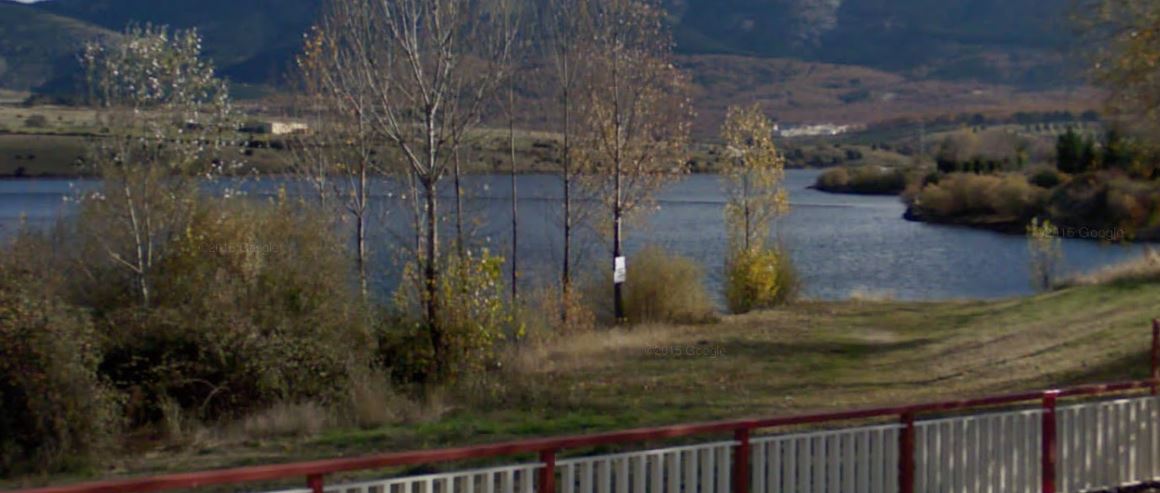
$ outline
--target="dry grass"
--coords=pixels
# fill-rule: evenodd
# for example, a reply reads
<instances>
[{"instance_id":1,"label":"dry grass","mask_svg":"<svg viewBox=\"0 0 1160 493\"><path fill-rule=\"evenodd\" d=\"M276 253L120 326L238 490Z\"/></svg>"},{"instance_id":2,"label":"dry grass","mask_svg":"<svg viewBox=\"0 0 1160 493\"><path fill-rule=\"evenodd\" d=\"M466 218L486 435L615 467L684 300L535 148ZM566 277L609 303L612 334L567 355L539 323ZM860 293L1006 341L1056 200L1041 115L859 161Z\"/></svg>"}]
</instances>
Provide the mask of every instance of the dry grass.
<instances>
[{"instance_id":1,"label":"dry grass","mask_svg":"<svg viewBox=\"0 0 1160 493\"><path fill-rule=\"evenodd\" d=\"M1145 253L1138 258L1104 268L1097 271L1072 277L1061 282L1058 287L1062 289L1081 286L1092 286L1125 283L1139 283L1160 281L1160 251L1150 247Z\"/></svg>"},{"instance_id":2,"label":"dry grass","mask_svg":"<svg viewBox=\"0 0 1160 493\"><path fill-rule=\"evenodd\" d=\"M848 298L851 302L868 303L877 303L894 301L897 297L897 293L892 290L876 290L865 288L855 288L849 293Z\"/></svg>"},{"instance_id":3,"label":"dry grass","mask_svg":"<svg viewBox=\"0 0 1160 493\"><path fill-rule=\"evenodd\" d=\"M41 133L80 132L91 132L95 130L96 121L95 112L88 108L53 106L38 106L34 107L14 106L0 106L0 125L14 132ZM44 128L30 128L25 125L28 118L35 115L39 115L45 118L48 125ZM0 93L0 101L5 96Z\"/></svg>"},{"instance_id":4,"label":"dry grass","mask_svg":"<svg viewBox=\"0 0 1160 493\"><path fill-rule=\"evenodd\" d=\"M332 427L337 423L337 418L331 410L314 403L284 404L276 405L262 412L251 415L240 421L237 425L237 431L245 436L254 438L294 437L312 436Z\"/></svg>"}]
</instances>

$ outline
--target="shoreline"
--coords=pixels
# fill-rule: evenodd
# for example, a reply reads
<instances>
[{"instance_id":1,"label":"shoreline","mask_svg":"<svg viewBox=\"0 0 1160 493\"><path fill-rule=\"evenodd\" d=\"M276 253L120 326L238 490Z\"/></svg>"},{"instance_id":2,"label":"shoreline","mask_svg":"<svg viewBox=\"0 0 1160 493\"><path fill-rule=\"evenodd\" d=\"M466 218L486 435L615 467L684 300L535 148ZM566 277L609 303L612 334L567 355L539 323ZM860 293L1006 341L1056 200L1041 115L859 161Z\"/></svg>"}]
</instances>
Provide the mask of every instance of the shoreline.
<instances>
[{"instance_id":1,"label":"shoreline","mask_svg":"<svg viewBox=\"0 0 1160 493\"><path fill-rule=\"evenodd\" d=\"M1130 233L1124 228L1113 226L1070 225L1058 225L1057 232L1059 239L1094 241L1110 244L1151 244L1160 243L1160 232ZM1008 219L983 216L953 217L932 217L916 213L913 207L908 207L903 216L904 220L917 223L968 228L990 231L1011 236L1026 236L1026 224L1021 222Z\"/></svg>"},{"instance_id":2,"label":"shoreline","mask_svg":"<svg viewBox=\"0 0 1160 493\"><path fill-rule=\"evenodd\" d=\"M878 197L883 197L890 196L901 197L901 192L886 192L860 191L852 187L836 188L819 187L816 183L805 188L823 193L835 195L875 196Z\"/></svg>"}]
</instances>

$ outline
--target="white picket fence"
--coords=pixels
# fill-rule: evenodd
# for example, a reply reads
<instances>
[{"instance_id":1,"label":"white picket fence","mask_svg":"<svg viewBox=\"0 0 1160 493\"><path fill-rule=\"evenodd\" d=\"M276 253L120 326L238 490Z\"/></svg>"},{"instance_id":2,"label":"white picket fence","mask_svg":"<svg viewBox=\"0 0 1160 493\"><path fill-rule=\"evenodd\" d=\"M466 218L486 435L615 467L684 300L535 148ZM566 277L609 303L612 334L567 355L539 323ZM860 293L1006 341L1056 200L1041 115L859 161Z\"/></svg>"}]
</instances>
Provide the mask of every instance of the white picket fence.
<instances>
[{"instance_id":1,"label":"white picket fence","mask_svg":"<svg viewBox=\"0 0 1160 493\"><path fill-rule=\"evenodd\" d=\"M989 414L916 422L915 472L916 492L1009 493L1032 493L1040 490L1042 410Z\"/></svg>"},{"instance_id":2,"label":"white picket fence","mask_svg":"<svg viewBox=\"0 0 1160 493\"><path fill-rule=\"evenodd\" d=\"M531 493L539 491L536 481L543 464L534 463L447 473L404 477L328 486L325 489L326 493ZM283 490L277 493L311 493L310 489Z\"/></svg>"},{"instance_id":3,"label":"white picket fence","mask_svg":"<svg viewBox=\"0 0 1160 493\"><path fill-rule=\"evenodd\" d=\"M1160 478L1160 399L1150 397L1061 406L1057 411L1058 446L1057 459L1057 483L1063 492L1078 492L1127 485Z\"/></svg>"},{"instance_id":4,"label":"white picket fence","mask_svg":"<svg viewBox=\"0 0 1160 493\"><path fill-rule=\"evenodd\" d=\"M752 440L751 492L849 493L884 493L897 491L899 464L898 444L901 424L766 437Z\"/></svg>"},{"instance_id":5,"label":"white picket fence","mask_svg":"<svg viewBox=\"0 0 1160 493\"><path fill-rule=\"evenodd\" d=\"M738 443L730 441L683 447L678 447L638 452L564 460L557 463L559 478L557 482L559 491L566 493L727 493L731 491L732 449Z\"/></svg>"},{"instance_id":6,"label":"white picket fence","mask_svg":"<svg viewBox=\"0 0 1160 493\"><path fill-rule=\"evenodd\" d=\"M915 493L1032 493L1040 490L1044 410L1036 409L919 421L915 423ZM756 493L887 493L899 491L900 438L904 425L886 425L781 435L755 436L750 442L750 491ZM1060 493L1081 493L1160 479L1160 397L1142 397L1060 406L1056 410L1056 486ZM566 459L556 462L556 493L724 493L732 491L733 452L738 442L728 441L625 453ZM540 492L539 477L543 464L534 463L466 471L326 486L325 493L527 493ZM307 489L281 493L310 493Z\"/></svg>"}]
</instances>

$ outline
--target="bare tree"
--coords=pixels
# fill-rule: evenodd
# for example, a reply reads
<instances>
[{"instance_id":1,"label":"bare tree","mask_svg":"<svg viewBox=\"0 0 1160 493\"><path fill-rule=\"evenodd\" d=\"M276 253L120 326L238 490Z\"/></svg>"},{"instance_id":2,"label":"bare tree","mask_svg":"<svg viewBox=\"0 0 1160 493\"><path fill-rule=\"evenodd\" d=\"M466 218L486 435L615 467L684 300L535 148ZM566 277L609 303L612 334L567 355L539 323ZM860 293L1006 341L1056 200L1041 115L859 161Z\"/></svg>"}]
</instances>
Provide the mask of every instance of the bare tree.
<instances>
[{"instance_id":1,"label":"bare tree","mask_svg":"<svg viewBox=\"0 0 1160 493\"><path fill-rule=\"evenodd\" d=\"M575 221L573 188L580 170L573 162L574 153L573 144L575 139L574 106L582 69L582 44L591 39L594 0L548 0L540 12L538 25L542 26L546 58L550 61L555 89L560 106L559 130L563 139L560 157L563 200L563 249L561 279L561 287L563 299L561 316L566 323L569 317L568 311L573 283L572 272L572 252Z\"/></svg>"},{"instance_id":2,"label":"bare tree","mask_svg":"<svg viewBox=\"0 0 1160 493\"><path fill-rule=\"evenodd\" d=\"M591 28L582 43L584 108L579 131L583 145L579 155L583 161L585 184L605 199L612 216L612 254L618 265L623 261L623 222L625 217L644 208L662 186L686 170L686 154L692 116L686 77L672 62L672 42L663 10L653 2L642 0L607 0L593 6ZM623 280L614 276L614 303L616 319L624 319Z\"/></svg>"},{"instance_id":3,"label":"bare tree","mask_svg":"<svg viewBox=\"0 0 1160 493\"><path fill-rule=\"evenodd\" d=\"M424 318L429 328L436 365L443 367L446 351L444 338L439 326L437 308L440 251L439 230L439 185L448 171L456 147L462 143L467 132L479 123L484 101L494 93L510 57L514 34L508 27L509 0L331 0L326 6L315 33L330 48L335 76L367 87L370 96L369 107L372 130L396 148L418 191L413 197L420 220L415 224L416 242L422 250L421 260Z\"/></svg>"},{"instance_id":4,"label":"bare tree","mask_svg":"<svg viewBox=\"0 0 1160 493\"><path fill-rule=\"evenodd\" d=\"M523 60L513 55L506 60L511 64L508 70L508 75L506 91L506 100L504 105L507 121L511 195L511 256L511 298L513 305L517 303L519 290L518 285L520 276L519 265L519 229L517 163L516 136L515 122L517 109L516 104L516 69ZM505 30L518 33L522 31L524 18L522 9L512 8L509 14L505 16L506 21L511 23Z\"/></svg>"},{"instance_id":5,"label":"bare tree","mask_svg":"<svg viewBox=\"0 0 1160 493\"><path fill-rule=\"evenodd\" d=\"M168 239L182 232L198 198L200 179L231 171L236 162L214 153L231 145L236 137L227 85L216 76L212 65L201 59L201 37L195 30L171 32L167 27L131 26L119 40L89 43L81 56L88 73L89 93L101 126L108 129L108 136L95 140L90 151L92 163L103 179L102 191L86 198L84 211L89 236L115 265L130 272L141 304L148 305L152 299L151 278L154 267L165 256L162 247Z\"/></svg>"},{"instance_id":6,"label":"bare tree","mask_svg":"<svg viewBox=\"0 0 1160 493\"><path fill-rule=\"evenodd\" d=\"M369 297L369 263L368 238L373 180L385 171L380 162L371 119L374 112L371 105L375 97L370 85L363 79L342 76L339 65L343 62L334 44L315 31L307 40L298 64L302 95L300 103L310 123L308 132L298 137L294 147L295 167L313 187L324 207L329 196L335 198L354 224L355 256L362 298Z\"/></svg>"}]
</instances>

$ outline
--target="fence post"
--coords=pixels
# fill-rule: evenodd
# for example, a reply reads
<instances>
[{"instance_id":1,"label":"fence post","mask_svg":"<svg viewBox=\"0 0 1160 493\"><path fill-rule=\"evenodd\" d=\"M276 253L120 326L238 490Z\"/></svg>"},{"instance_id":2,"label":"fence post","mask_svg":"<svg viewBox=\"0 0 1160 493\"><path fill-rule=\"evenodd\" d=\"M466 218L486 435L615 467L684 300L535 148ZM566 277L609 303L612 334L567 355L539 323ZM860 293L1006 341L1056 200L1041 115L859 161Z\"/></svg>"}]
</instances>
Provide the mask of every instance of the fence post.
<instances>
[{"instance_id":1,"label":"fence post","mask_svg":"<svg viewBox=\"0 0 1160 493\"><path fill-rule=\"evenodd\" d=\"M900 493L914 493L915 489L915 483L914 476L916 459L915 454L915 414L912 412L907 412L901 416L901 422L905 427L902 431L899 438L899 483Z\"/></svg>"},{"instance_id":2,"label":"fence post","mask_svg":"<svg viewBox=\"0 0 1160 493\"><path fill-rule=\"evenodd\" d=\"M733 493L749 493L750 459L750 428L742 428L736 430L734 436L735 441L740 443L734 448L733 461Z\"/></svg>"},{"instance_id":3,"label":"fence post","mask_svg":"<svg viewBox=\"0 0 1160 493\"><path fill-rule=\"evenodd\" d=\"M1160 381L1160 318L1153 320L1153 332L1151 352L1151 370L1150 374L1151 384L1151 395L1156 396L1158 392L1158 381Z\"/></svg>"},{"instance_id":4,"label":"fence post","mask_svg":"<svg viewBox=\"0 0 1160 493\"><path fill-rule=\"evenodd\" d=\"M1055 493L1056 459L1057 440L1056 433L1056 402L1058 391L1046 391L1043 396L1042 406L1044 413L1042 417L1041 479L1042 493Z\"/></svg>"},{"instance_id":5,"label":"fence post","mask_svg":"<svg viewBox=\"0 0 1160 493\"><path fill-rule=\"evenodd\" d=\"M539 483L540 487L538 491L541 493L554 493L556 489L555 482L556 450L545 450L540 453L540 462L544 465L540 471Z\"/></svg>"},{"instance_id":6,"label":"fence post","mask_svg":"<svg viewBox=\"0 0 1160 493\"><path fill-rule=\"evenodd\" d=\"M324 493L324 479L323 475L319 474L307 476L307 487L314 493Z\"/></svg>"}]
</instances>

